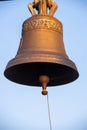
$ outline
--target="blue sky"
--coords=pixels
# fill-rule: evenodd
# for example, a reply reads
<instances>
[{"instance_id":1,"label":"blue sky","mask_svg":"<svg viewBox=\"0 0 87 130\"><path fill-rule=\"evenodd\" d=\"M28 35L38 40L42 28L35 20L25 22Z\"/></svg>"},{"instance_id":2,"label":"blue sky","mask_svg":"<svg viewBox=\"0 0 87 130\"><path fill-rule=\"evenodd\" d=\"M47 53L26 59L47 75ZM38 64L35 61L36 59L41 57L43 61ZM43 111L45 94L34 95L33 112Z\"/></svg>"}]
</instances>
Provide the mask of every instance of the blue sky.
<instances>
[{"instance_id":1,"label":"blue sky","mask_svg":"<svg viewBox=\"0 0 87 130\"><path fill-rule=\"evenodd\" d=\"M16 54L21 36L21 32L22 26L23 21L29 17L31 17L31 15L27 8L27 4L31 1L27 0L13 0L15 1L1 2L0 3L0 130L27 130L29 129L34 130L38 129L44 130L42 129L48 130L49 128L49 123L47 109L46 97L42 96L41 93L41 88L21 85L12 82L6 79L3 74L4 71L8 61L13 58ZM80 74L80 77L75 81L69 84L57 87L48 88L49 94L49 99L50 103L51 113L52 124L53 130L87 130L87 1L85 0L72 0L74 1L68 0L54 0L58 3L59 7L55 15L55 17L59 19L63 24L63 35L64 43L66 50L67 53L70 59L72 59L75 63L77 67Z\"/></svg>"}]
</instances>

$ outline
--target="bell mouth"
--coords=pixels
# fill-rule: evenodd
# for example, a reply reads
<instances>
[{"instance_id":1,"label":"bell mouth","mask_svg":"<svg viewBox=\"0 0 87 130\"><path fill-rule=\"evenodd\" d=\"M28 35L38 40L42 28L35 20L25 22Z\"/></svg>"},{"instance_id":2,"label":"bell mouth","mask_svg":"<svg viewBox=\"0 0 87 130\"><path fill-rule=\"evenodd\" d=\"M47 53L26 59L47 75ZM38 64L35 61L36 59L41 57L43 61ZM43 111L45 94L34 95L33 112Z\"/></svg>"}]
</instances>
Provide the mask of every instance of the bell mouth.
<instances>
[{"instance_id":1,"label":"bell mouth","mask_svg":"<svg viewBox=\"0 0 87 130\"><path fill-rule=\"evenodd\" d=\"M31 63L23 63L8 67L6 69L4 73L5 76L10 80L17 83L25 85L34 86L41 86L41 83L39 82L39 78L41 75L45 75L49 76L50 80L49 84L48 82L48 87L53 86L63 85L71 82L77 79L79 75L75 65L74 67L73 67L62 64L55 63L43 62L33 62Z\"/></svg>"}]
</instances>

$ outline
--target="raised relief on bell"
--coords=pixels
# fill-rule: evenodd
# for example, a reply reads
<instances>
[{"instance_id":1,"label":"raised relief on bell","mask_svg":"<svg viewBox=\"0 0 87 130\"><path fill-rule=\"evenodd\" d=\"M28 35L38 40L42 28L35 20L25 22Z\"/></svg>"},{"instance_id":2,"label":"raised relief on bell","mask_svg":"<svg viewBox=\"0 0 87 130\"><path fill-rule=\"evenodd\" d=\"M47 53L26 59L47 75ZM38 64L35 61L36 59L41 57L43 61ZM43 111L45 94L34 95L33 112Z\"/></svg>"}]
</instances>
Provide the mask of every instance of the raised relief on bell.
<instances>
[{"instance_id":1,"label":"raised relief on bell","mask_svg":"<svg viewBox=\"0 0 87 130\"><path fill-rule=\"evenodd\" d=\"M32 30L32 28L31 21L27 21L29 22L24 22L23 25L23 31L27 31Z\"/></svg>"},{"instance_id":2,"label":"raised relief on bell","mask_svg":"<svg viewBox=\"0 0 87 130\"><path fill-rule=\"evenodd\" d=\"M38 23L37 24L37 20L34 20L30 22L32 27L32 28L36 28Z\"/></svg>"},{"instance_id":3,"label":"raised relief on bell","mask_svg":"<svg viewBox=\"0 0 87 130\"><path fill-rule=\"evenodd\" d=\"M43 19L39 19L38 22L38 27L42 27L44 23L44 20Z\"/></svg>"},{"instance_id":4,"label":"raised relief on bell","mask_svg":"<svg viewBox=\"0 0 87 130\"><path fill-rule=\"evenodd\" d=\"M29 31L33 29L48 29L56 31L60 33L62 33L62 26L57 22L53 21L49 19L50 20L46 19L33 19L35 20L30 20L24 23L23 26L23 31Z\"/></svg>"}]
</instances>

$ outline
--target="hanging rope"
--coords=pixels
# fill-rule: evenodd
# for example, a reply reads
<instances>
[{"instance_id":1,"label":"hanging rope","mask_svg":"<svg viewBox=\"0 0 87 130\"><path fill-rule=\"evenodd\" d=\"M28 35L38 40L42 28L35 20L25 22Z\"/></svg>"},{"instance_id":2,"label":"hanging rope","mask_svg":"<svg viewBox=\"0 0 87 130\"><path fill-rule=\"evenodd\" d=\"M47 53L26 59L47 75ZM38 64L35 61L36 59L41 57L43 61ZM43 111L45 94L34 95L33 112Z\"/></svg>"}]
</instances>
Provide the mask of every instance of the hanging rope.
<instances>
[{"instance_id":1,"label":"hanging rope","mask_svg":"<svg viewBox=\"0 0 87 130\"><path fill-rule=\"evenodd\" d=\"M52 130L52 126L50 112L50 107L49 102L48 91L46 89L47 85L49 81L50 80L48 76L44 75L41 75L39 78L39 80L42 85L42 95L47 96L47 100L48 110L48 114L50 127L50 130Z\"/></svg>"},{"instance_id":2,"label":"hanging rope","mask_svg":"<svg viewBox=\"0 0 87 130\"><path fill-rule=\"evenodd\" d=\"M50 108L49 101L49 97L47 93L47 100L48 110L48 114L49 120L50 130L52 130L52 125L51 121Z\"/></svg>"}]
</instances>

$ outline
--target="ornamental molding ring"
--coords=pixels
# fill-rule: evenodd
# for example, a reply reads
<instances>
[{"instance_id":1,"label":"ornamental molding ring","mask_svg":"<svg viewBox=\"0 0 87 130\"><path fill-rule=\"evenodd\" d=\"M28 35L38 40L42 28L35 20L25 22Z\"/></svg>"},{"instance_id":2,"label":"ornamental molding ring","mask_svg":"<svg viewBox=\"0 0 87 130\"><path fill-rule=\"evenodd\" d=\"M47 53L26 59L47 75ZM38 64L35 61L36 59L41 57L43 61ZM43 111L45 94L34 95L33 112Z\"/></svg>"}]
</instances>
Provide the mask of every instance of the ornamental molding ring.
<instances>
[{"instance_id":1,"label":"ornamental molding ring","mask_svg":"<svg viewBox=\"0 0 87 130\"><path fill-rule=\"evenodd\" d=\"M35 29L48 29L56 31L60 33L63 33L62 26L62 24L53 20L49 19L29 19L23 23L23 31L29 31Z\"/></svg>"}]
</instances>

